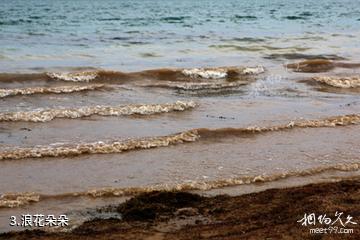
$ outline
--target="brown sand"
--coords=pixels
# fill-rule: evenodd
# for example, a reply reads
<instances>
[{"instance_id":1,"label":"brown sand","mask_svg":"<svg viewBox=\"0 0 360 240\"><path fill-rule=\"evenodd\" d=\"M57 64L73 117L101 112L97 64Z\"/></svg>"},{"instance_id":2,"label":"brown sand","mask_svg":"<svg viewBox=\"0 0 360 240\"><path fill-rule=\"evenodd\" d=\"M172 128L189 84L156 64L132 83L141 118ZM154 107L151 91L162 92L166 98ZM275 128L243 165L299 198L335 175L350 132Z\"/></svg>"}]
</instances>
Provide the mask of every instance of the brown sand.
<instances>
[{"instance_id":1,"label":"brown sand","mask_svg":"<svg viewBox=\"0 0 360 240\"><path fill-rule=\"evenodd\" d=\"M8 233L0 235L0 239L156 239L274 239L360 239L360 179L330 183L314 184L301 187L282 189L271 189L262 192L233 197L227 196L205 197L184 192L156 192L144 194L135 197L111 210L123 213L123 220L114 219L89 221L69 233L47 233L39 230L14 233ZM342 218L345 223L347 215L351 215L358 225L347 224L346 228L353 228L353 234L309 234L310 226L303 226L298 222L306 213L326 214L335 220L334 215L336 211L345 213ZM326 227L317 223L316 227Z\"/></svg>"}]
</instances>

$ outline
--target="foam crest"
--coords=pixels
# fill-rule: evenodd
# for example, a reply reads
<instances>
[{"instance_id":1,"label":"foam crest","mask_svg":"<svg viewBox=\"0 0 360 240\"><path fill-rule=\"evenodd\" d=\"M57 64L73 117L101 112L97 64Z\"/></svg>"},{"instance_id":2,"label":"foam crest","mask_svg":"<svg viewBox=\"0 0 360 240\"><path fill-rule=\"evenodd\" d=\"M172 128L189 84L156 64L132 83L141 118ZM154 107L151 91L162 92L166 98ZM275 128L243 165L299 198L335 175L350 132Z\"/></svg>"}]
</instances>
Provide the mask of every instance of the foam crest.
<instances>
[{"instance_id":1,"label":"foam crest","mask_svg":"<svg viewBox=\"0 0 360 240\"><path fill-rule=\"evenodd\" d=\"M356 171L360 170L359 164L355 163L348 164L340 164L329 166L320 167L303 170L297 171L292 171L275 174L267 175L266 174L253 176L238 177L218 180L210 181L195 181L183 184L178 185L172 190L182 190L180 191L188 190L208 190L221 188L241 185L257 183L258 182L272 182L292 177L299 177L310 176L322 173L329 171L341 171L345 172Z\"/></svg>"},{"instance_id":2,"label":"foam crest","mask_svg":"<svg viewBox=\"0 0 360 240\"><path fill-rule=\"evenodd\" d=\"M84 91L90 90L94 90L102 88L106 85L103 84L90 84L92 85L74 86L68 86L46 87L34 87L24 88L4 89L0 89L0 98L19 95L25 95L40 94L53 93L57 94L64 93L68 93Z\"/></svg>"},{"instance_id":3,"label":"foam crest","mask_svg":"<svg viewBox=\"0 0 360 240\"><path fill-rule=\"evenodd\" d=\"M88 82L97 78L98 76L98 72L96 71L86 71L82 72L78 72L62 73L58 73L52 72L46 73L47 76L53 79L61 80L63 81L82 82Z\"/></svg>"},{"instance_id":4,"label":"foam crest","mask_svg":"<svg viewBox=\"0 0 360 240\"><path fill-rule=\"evenodd\" d=\"M98 154L119 153L132 150L156 148L188 142L195 142L200 137L196 131L187 131L172 135L156 137L137 139L109 141L108 142L100 141L89 143L82 143L71 145L55 145L55 144L44 146L38 146L26 148L16 148L0 152L0 160L13 159L35 158L52 157L67 157L85 154Z\"/></svg>"},{"instance_id":5,"label":"foam crest","mask_svg":"<svg viewBox=\"0 0 360 240\"><path fill-rule=\"evenodd\" d=\"M360 76L346 77L335 77L327 76L324 76L320 77L315 77L312 79L318 82L326 84L330 86L341 88L355 88L360 87Z\"/></svg>"},{"instance_id":6,"label":"foam crest","mask_svg":"<svg viewBox=\"0 0 360 240\"><path fill-rule=\"evenodd\" d=\"M40 195L32 192L28 192L30 193L8 193L0 195L0 208L11 208L18 207L20 206L29 204L33 202L38 202L40 199Z\"/></svg>"},{"instance_id":7,"label":"foam crest","mask_svg":"<svg viewBox=\"0 0 360 240\"><path fill-rule=\"evenodd\" d=\"M204 69L195 68L191 69L185 69L181 72L186 76L195 78L199 78L212 79L226 78L227 76L227 71L224 69L213 70L209 69Z\"/></svg>"},{"instance_id":8,"label":"foam crest","mask_svg":"<svg viewBox=\"0 0 360 240\"><path fill-rule=\"evenodd\" d=\"M38 82L44 82L46 83L50 80L55 80L75 82L88 82L92 81L101 82L109 82L121 84L121 83L129 81L153 80L168 81L189 81L189 78L198 80L201 79L236 79L250 75L256 75L265 72L264 67L260 66L253 67L235 66L226 66L222 67L202 68L189 68L185 69L181 68L165 68L155 69L133 72L127 72L98 69L92 70L74 69L74 71L60 72L29 73L0 73L0 82L27 82L31 81Z\"/></svg>"},{"instance_id":9,"label":"foam crest","mask_svg":"<svg viewBox=\"0 0 360 240\"><path fill-rule=\"evenodd\" d=\"M353 114L349 115L345 115L326 118L318 120L307 120L296 122L291 122L286 126L289 127L302 127L300 128L309 127L328 127L343 126L359 124L360 122L360 115L358 114Z\"/></svg>"},{"instance_id":10,"label":"foam crest","mask_svg":"<svg viewBox=\"0 0 360 240\"><path fill-rule=\"evenodd\" d=\"M351 125L360 124L360 114L353 114L351 115L346 115L331 117L315 120L310 120L292 121L286 124L282 125L267 127L254 126L250 126L245 128L228 128L212 129L202 128L196 130L202 138L213 138L242 135L247 134L255 134L264 133L268 132L281 131L298 128L316 128L327 127L346 126Z\"/></svg>"},{"instance_id":11,"label":"foam crest","mask_svg":"<svg viewBox=\"0 0 360 240\"><path fill-rule=\"evenodd\" d=\"M68 118L72 119L77 118L86 117L94 115L107 116L117 116L138 114L139 115L147 115L170 112L173 111L182 111L193 108L197 105L192 101L186 102L178 101L174 103L160 104L125 105L117 106L90 106L75 108L44 109L31 111L17 112L0 113L0 121L15 121L38 122L47 122L52 120L56 118Z\"/></svg>"},{"instance_id":12,"label":"foam crest","mask_svg":"<svg viewBox=\"0 0 360 240\"><path fill-rule=\"evenodd\" d=\"M264 67L260 66L256 66L258 67L247 67L242 70L242 73L245 74L260 74L264 72L265 72L265 71Z\"/></svg>"},{"instance_id":13,"label":"foam crest","mask_svg":"<svg viewBox=\"0 0 360 240\"><path fill-rule=\"evenodd\" d=\"M182 74L188 77L194 78L215 79L220 79L228 77L230 75L238 74L239 75L254 75L262 73L265 71L264 67L260 66L256 66L258 67L228 67L206 68L198 68L186 69L182 70Z\"/></svg>"},{"instance_id":14,"label":"foam crest","mask_svg":"<svg viewBox=\"0 0 360 240\"><path fill-rule=\"evenodd\" d=\"M158 84L147 85L145 86L156 87L170 88L172 89L188 91L207 90L216 90L232 88L236 88L243 85L247 84L247 82L241 81L237 81L233 82L188 82L182 83L178 82L178 83L174 82L170 82Z\"/></svg>"}]
</instances>

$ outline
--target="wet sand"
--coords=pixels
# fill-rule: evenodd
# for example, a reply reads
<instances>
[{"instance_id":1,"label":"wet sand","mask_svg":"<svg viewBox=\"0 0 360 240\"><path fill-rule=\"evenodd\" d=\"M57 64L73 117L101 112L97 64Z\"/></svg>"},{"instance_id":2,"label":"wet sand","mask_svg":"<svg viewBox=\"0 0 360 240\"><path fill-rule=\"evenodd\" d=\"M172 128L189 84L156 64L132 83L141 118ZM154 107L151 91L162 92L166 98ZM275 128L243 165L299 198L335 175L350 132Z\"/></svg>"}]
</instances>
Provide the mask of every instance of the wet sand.
<instances>
[{"instance_id":1,"label":"wet sand","mask_svg":"<svg viewBox=\"0 0 360 240\"><path fill-rule=\"evenodd\" d=\"M360 179L356 178L337 182L314 184L299 187L279 189L272 189L261 192L237 196L219 195L211 198L184 192L153 192L140 195L131 199L120 205L103 208L102 211L111 211L123 214L121 219L96 219L87 222L69 232L56 233L44 232L40 230L11 233L0 234L0 239L148 239L286 239L360 239L360 226L351 224L345 227L354 229L352 234L339 233L323 234L310 234L310 226L302 226L299 220L303 218L305 213L326 214L331 217L336 211L344 213L343 218L348 215L352 216L354 222L360 218ZM319 223L315 227L322 227Z\"/></svg>"}]
</instances>

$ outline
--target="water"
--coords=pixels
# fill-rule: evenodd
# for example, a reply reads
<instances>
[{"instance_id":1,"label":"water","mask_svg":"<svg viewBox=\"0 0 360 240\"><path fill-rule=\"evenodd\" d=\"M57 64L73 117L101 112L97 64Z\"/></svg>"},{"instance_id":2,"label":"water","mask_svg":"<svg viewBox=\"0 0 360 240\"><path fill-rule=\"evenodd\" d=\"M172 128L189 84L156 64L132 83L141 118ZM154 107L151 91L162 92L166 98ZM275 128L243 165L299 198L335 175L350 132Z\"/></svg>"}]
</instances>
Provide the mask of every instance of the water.
<instances>
[{"instance_id":1,"label":"water","mask_svg":"<svg viewBox=\"0 0 360 240\"><path fill-rule=\"evenodd\" d=\"M344 57L358 57L359 53L359 43L357 40L360 28L359 1L350 0L312 1L308 0L291 2L284 0L267 1L263 0L235 0L217 1L209 0L193 1L189 0L177 1L153 0L122 0L88 1L84 0L44 1L39 0L19 1L3 1L1 2L0 19L0 71L36 70L53 67L82 67L87 66L126 70L142 70L146 68L155 68L173 66L197 66L239 64L248 62L255 63L261 62L263 55L277 53L338 54Z\"/></svg>"},{"instance_id":2,"label":"water","mask_svg":"<svg viewBox=\"0 0 360 240\"><path fill-rule=\"evenodd\" d=\"M359 175L360 51L360 1L288 1L282 0L264 1L226 0L176 1L172 0L92 1L79 0L75 1L10 1L0 0L0 232L15 230L9 226L9 216L27 213L59 214L66 213L71 216L72 224L78 224L92 216L87 209L119 202L140 192L175 189L194 191L203 194L227 193L234 194L252 192L274 187L285 187L308 183L335 180Z\"/></svg>"}]
</instances>

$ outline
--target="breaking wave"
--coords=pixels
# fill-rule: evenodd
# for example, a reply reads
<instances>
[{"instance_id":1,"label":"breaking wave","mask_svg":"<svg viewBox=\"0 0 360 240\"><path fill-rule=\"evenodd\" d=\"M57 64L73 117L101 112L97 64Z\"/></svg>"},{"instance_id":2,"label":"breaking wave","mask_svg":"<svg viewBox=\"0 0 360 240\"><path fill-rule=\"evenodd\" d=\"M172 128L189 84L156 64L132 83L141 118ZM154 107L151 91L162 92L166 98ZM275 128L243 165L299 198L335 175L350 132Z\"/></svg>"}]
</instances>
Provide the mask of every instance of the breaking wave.
<instances>
[{"instance_id":1,"label":"breaking wave","mask_svg":"<svg viewBox=\"0 0 360 240\"><path fill-rule=\"evenodd\" d=\"M51 78L65 81L82 82L88 82L95 79L98 75L98 72L96 71L87 71L89 72L84 72L66 73L47 73L47 76Z\"/></svg>"},{"instance_id":2,"label":"breaking wave","mask_svg":"<svg viewBox=\"0 0 360 240\"><path fill-rule=\"evenodd\" d=\"M181 72L186 76L193 77L197 78L198 77L209 79L216 79L223 78L227 77L227 71L224 69L213 70L199 69L195 68L193 69L185 69Z\"/></svg>"},{"instance_id":3,"label":"breaking wave","mask_svg":"<svg viewBox=\"0 0 360 240\"><path fill-rule=\"evenodd\" d=\"M59 157L74 156L84 154L96 154L119 153L126 151L141 149L146 149L167 146L187 142L192 142L197 140L200 136L194 131L189 131L167 136L156 137L137 139L133 139L121 141L109 141L107 142L99 141L91 143L83 143L72 145L56 145L40 146L25 148L17 148L0 152L0 160L11 159L36 158L49 157Z\"/></svg>"},{"instance_id":4,"label":"breaking wave","mask_svg":"<svg viewBox=\"0 0 360 240\"><path fill-rule=\"evenodd\" d=\"M229 67L207 68L200 68L186 69L182 70L182 73L186 76L194 78L214 79L218 79L225 78L230 74L250 75L259 74L260 74L266 71L265 70L262 66L259 66L255 67Z\"/></svg>"},{"instance_id":5,"label":"breaking wave","mask_svg":"<svg viewBox=\"0 0 360 240\"><path fill-rule=\"evenodd\" d=\"M72 119L77 118L86 117L94 115L107 116L113 116L132 115L137 114L142 115L146 115L170 112L173 111L182 111L193 108L197 105L192 101L186 102L178 101L174 103L160 104L125 105L117 106L89 106L85 107L73 108L46 109L20 112L16 112L0 113L0 121L16 121L39 122L45 122L50 121L56 118L68 118Z\"/></svg>"},{"instance_id":6,"label":"breaking wave","mask_svg":"<svg viewBox=\"0 0 360 240\"><path fill-rule=\"evenodd\" d=\"M186 83L178 82L168 82L156 84L151 84L145 85L143 86L150 87L155 87L168 88L177 90L188 91L211 90L227 89L232 88L237 88L244 85L248 83L246 80L246 82L242 81L235 81L233 82L184 82Z\"/></svg>"},{"instance_id":7,"label":"breaking wave","mask_svg":"<svg viewBox=\"0 0 360 240\"><path fill-rule=\"evenodd\" d=\"M50 93L54 93L58 94L63 93L68 93L84 91L100 89L106 86L103 84L92 84L90 85L66 86L48 87L34 87L24 88L4 89L0 89L0 98L9 97L7 96L25 95L29 95L42 93L43 94Z\"/></svg>"},{"instance_id":8,"label":"breaking wave","mask_svg":"<svg viewBox=\"0 0 360 240\"><path fill-rule=\"evenodd\" d=\"M33 202L38 202L40 199L40 195L32 192L28 192L24 193L8 193L0 195L0 208L4 207L11 208L22 206L22 205L26 205Z\"/></svg>"},{"instance_id":9,"label":"breaking wave","mask_svg":"<svg viewBox=\"0 0 360 240\"><path fill-rule=\"evenodd\" d=\"M315 175L330 171L341 171L346 172L355 171L359 171L360 167L358 163L345 163L340 164L295 171L291 171L268 175L267 174L252 176L244 176L208 181L188 181L176 184L162 184L140 187L116 188L108 188L92 189L87 191L81 192L68 193L57 195L44 195L32 192L30 193L7 193L0 195L0 208L12 208L21 206L48 199L55 199L73 197L90 197L94 198L105 197L116 197L133 196L141 193L145 193L155 191L186 191L201 190L203 191L241 185L257 183L272 182L292 177L302 177Z\"/></svg>"},{"instance_id":10,"label":"breaking wave","mask_svg":"<svg viewBox=\"0 0 360 240\"><path fill-rule=\"evenodd\" d=\"M315 120L310 120L292 121L286 124L277 126L267 127L252 126L245 128L229 128L211 129L203 128L197 129L198 134L203 138L211 138L215 137L216 138L220 137L233 136L241 136L245 134L251 134L271 132L278 131L288 130L296 128L314 128L327 127L346 126L351 125L360 124L360 114L353 114L351 115L346 115L331 117Z\"/></svg>"},{"instance_id":11,"label":"breaking wave","mask_svg":"<svg viewBox=\"0 0 360 240\"><path fill-rule=\"evenodd\" d=\"M360 78L359 76L347 77L337 77L323 76L321 77L314 77L313 80L315 80L317 82L323 83L328 85L331 86L341 88L355 88L360 87Z\"/></svg>"},{"instance_id":12,"label":"breaking wave","mask_svg":"<svg viewBox=\"0 0 360 240\"><path fill-rule=\"evenodd\" d=\"M172 89L189 94L222 94L237 91L239 87L247 84L254 80L253 76L265 72L265 69L261 65L256 67L230 67L208 68L200 68L184 69L179 72L167 72L170 70L164 70L161 75L165 77L165 71L169 78L163 78L158 76L155 78L163 80L162 82L146 83L141 83L140 86L147 87L155 87ZM147 75L151 75L149 71Z\"/></svg>"},{"instance_id":13,"label":"breaking wave","mask_svg":"<svg viewBox=\"0 0 360 240\"><path fill-rule=\"evenodd\" d=\"M35 81L45 81L52 80L78 82L102 82L111 81L121 83L124 81L148 79L153 80L180 81L188 81L192 79L221 79L225 78L230 79L238 78L242 76L259 74L265 71L264 67L260 66L254 67L249 67L233 66L231 67L196 68L168 68L148 70L136 72L126 72L103 70L76 70L68 72L53 72L21 74L15 73L0 73L0 82L12 82Z\"/></svg>"},{"instance_id":14,"label":"breaking wave","mask_svg":"<svg viewBox=\"0 0 360 240\"><path fill-rule=\"evenodd\" d=\"M218 138L230 136L242 136L245 134L256 134L277 131L289 130L296 128L310 128L331 127L352 125L356 124L360 124L360 114L353 114L326 118L317 120L309 120L293 121L283 125L264 127L252 126L245 128L228 128L212 129L202 128L190 130L172 135L148 138L127 140L123 141L111 141L105 142L101 141L90 143L84 143L65 145L49 145L24 148L11 148L0 151L0 160L52 157L66 157L84 154L95 154L120 153L125 151L163 147L176 144L188 142L194 142L200 139L205 139Z\"/></svg>"}]
</instances>

